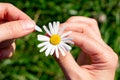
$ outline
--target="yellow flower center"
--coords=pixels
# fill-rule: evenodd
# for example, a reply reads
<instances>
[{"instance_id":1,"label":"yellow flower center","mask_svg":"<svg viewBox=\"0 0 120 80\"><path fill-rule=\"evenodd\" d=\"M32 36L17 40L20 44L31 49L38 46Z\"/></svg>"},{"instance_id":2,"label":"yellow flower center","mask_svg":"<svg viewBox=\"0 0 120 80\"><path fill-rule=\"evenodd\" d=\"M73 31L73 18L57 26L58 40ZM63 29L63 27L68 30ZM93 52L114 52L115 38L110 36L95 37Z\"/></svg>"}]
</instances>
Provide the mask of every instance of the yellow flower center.
<instances>
[{"instance_id":1,"label":"yellow flower center","mask_svg":"<svg viewBox=\"0 0 120 80\"><path fill-rule=\"evenodd\" d=\"M56 45L60 43L61 39L59 35L57 34L55 34L51 36L50 39L50 43L54 45Z\"/></svg>"}]
</instances>

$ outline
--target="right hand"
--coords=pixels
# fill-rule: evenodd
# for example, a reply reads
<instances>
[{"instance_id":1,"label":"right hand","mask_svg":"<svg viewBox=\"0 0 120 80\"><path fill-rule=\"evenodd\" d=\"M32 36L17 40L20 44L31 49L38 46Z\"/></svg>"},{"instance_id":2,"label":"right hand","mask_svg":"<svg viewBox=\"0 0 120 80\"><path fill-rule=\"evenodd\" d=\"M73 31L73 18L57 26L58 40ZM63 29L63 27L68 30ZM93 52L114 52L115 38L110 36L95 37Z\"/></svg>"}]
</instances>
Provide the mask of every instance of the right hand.
<instances>
[{"instance_id":1,"label":"right hand","mask_svg":"<svg viewBox=\"0 0 120 80\"><path fill-rule=\"evenodd\" d=\"M61 26L67 26L66 31L72 31L72 34L70 36L73 40L75 44L76 45L80 47L82 51L81 52L78 57L77 62L73 59L72 55L68 52L66 52L66 56L64 56L60 55L60 57L56 59L59 64L61 67L64 73L67 80L114 80L115 72L118 62L118 57L114 51L102 40L99 29L98 28L97 22L93 19L80 16L75 16L77 17L72 17L68 19L65 23L61 24Z\"/></svg>"}]
</instances>

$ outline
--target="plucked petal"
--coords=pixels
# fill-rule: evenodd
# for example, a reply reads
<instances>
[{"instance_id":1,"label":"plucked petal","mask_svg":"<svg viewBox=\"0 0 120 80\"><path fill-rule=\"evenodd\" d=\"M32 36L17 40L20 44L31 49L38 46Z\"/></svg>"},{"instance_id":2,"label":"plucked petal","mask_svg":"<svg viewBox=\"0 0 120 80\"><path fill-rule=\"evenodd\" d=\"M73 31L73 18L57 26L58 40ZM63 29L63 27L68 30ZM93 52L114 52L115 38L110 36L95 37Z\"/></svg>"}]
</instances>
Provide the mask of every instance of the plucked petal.
<instances>
[{"instance_id":1,"label":"plucked petal","mask_svg":"<svg viewBox=\"0 0 120 80\"><path fill-rule=\"evenodd\" d=\"M38 26L36 24L35 29L36 31L41 32L42 32L42 29Z\"/></svg>"}]
</instances>

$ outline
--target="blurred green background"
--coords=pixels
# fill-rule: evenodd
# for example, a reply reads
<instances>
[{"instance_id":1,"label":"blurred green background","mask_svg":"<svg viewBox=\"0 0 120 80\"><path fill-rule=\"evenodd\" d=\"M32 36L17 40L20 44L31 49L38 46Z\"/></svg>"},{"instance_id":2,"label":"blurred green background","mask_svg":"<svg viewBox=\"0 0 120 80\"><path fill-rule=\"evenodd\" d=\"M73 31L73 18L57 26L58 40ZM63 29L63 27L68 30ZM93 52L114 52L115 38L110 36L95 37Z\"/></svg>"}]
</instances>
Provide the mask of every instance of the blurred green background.
<instances>
[{"instance_id":1,"label":"blurred green background","mask_svg":"<svg viewBox=\"0 0 120 80\"><path fill-rule=\"evenodd\" d=\"M119 57L119 62L120 60L120 1L118 0L71 0L0 0L0 2L7 2L11 3L23 11L27 14L34 20L36 21L39 26L42 26L43 24L47 25L49 23L47 22L58 21L63 22L67 20L69 17L74 16L85 16L93 18L95 18L98 22L102 37L107 44L112 47ZM37 44L39 43L36 38L37 32L35 32L23 38L16 40L17 45L17 49L15 53L12 58L0 61L0 80L49 80L63 80L65 79L63 74L60 68L56 62L51 56L45 57L46 56L42 53L39 53L39 49L37 48ZM78 47L73 47L73 50L71 51L75 59L80 51ZM119 66L116 72L115 80L120 80L120 66Z\"/></svg>"}]
</instances>

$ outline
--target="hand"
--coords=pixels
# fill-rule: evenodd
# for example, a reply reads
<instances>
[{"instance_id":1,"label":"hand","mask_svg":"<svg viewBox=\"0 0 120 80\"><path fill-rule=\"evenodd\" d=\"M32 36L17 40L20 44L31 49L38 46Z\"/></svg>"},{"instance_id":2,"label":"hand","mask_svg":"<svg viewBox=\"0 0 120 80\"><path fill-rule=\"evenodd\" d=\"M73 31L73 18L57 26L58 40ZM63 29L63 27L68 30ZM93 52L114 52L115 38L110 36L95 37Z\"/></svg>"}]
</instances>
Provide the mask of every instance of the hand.
<instances>
[{"instance_id":1,"label":"hand","mask_svg":"<svg viewBox=\"0 0 120 80\"><path fill-rule=\"evenodd\" d=\"M29 17L24 13L12 5L7 3L0 3L0 59L2 59L6 58L11 57L15 49L15 46L14 39L22 37L32 32L34 29L35 24L34 21L31 20L30 17Z\"/></svg>"},{"instance_id":2,"label":"hand","mask_svg":"<svg viewBox=\"0 0 120 80\"><path fill-rule=\"evenodd\" d=\"M80 47L82 51L81 52L78 57L77 62L73 59L72 55L68 52L67 52L65 57L64 58L61 54L60 57L61 58L56 59L59 64L61 67L64 73L67 80L114 80L115 72L117 65L118 57L114 51L102 40L99 29L98 28L97 22L93 19L79 16L75 17L72 17L65 22L66 23L61 24L61 26L67 26L66 32L67 31L73 31L71 35L70 36L73 40L75 44L76 45Z\"/></svg>"}]
</instances>

